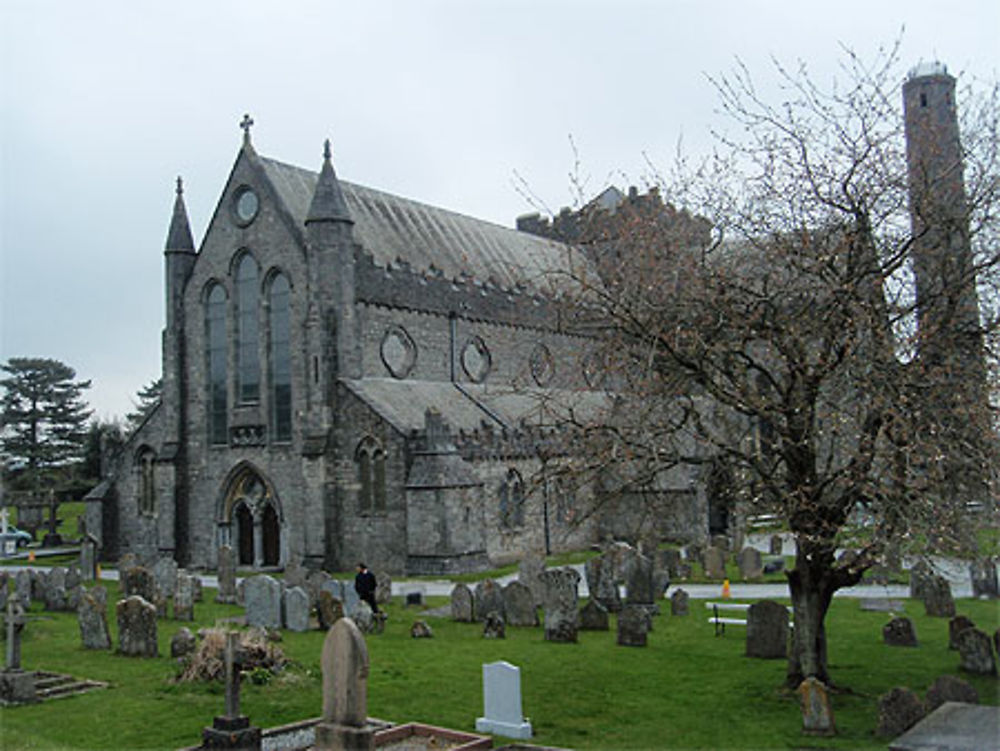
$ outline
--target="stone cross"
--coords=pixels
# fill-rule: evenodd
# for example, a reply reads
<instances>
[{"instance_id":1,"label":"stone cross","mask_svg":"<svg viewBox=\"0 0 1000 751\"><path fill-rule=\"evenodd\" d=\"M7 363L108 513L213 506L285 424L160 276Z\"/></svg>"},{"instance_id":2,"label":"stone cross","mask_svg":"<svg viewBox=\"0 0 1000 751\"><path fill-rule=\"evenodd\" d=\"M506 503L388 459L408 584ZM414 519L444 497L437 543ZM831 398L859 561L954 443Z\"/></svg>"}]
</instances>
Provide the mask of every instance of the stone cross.
<instances>
[{"instance_id":1,"label":"stone cross","mask_svg":"<svg viewBox=\"0 0 1000 751\"><path fill-rule=\"evenodd\" d=\"M367 682L369 671L369 658L365 640L355 623L349 618L340 618L329 630L324 642L321 661L323 677L323 706L321 722L316 726L315 749L347 749L374 749L374 733L367 721Z\"/></svg>"},{"instance_id":2,"label":"stone cross","mask_svg":"<svg viewBox=\"0 0 1000 751\"><path fill-rule=\"evenodd\" d=\"M248 113L246 113L240 123L240 127L244 132L244 143L249 144L250 142L250 130L254 123L254 121Z\"/></svg>"},{"instance_id":3,"label":"stone cross","mask_svg":"<svg viewBox=\"0 0 1000 751\"><path fill-rule=\"evenodd\" d=\"M23 610L12 597L7 603L6 620L6 656L5 666L7 670L17 670L21 668L20 648L21 634L24 624Z\"/></svg>"}]
</instances>

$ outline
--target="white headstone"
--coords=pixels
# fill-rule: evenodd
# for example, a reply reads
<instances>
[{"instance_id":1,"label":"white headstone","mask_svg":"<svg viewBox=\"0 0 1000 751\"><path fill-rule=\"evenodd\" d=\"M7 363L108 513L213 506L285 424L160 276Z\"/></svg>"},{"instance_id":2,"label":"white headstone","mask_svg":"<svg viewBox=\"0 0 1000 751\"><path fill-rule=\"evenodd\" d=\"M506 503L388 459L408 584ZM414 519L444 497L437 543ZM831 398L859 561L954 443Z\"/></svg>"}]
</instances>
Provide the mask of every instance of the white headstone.
<instances>
[{"instance_id":1,"label":"white headstone","mask_svg":"<svg viewBox=\"0 0 1000 751\"><path fill-rule=\"evenodd\" d=\"M484 716L476 719L476 732L494 733L515 739L526 739L532 736L532 726L522 715L520 676L520 668L505 661L483 664Z\"/></svg>"}]
</instances>

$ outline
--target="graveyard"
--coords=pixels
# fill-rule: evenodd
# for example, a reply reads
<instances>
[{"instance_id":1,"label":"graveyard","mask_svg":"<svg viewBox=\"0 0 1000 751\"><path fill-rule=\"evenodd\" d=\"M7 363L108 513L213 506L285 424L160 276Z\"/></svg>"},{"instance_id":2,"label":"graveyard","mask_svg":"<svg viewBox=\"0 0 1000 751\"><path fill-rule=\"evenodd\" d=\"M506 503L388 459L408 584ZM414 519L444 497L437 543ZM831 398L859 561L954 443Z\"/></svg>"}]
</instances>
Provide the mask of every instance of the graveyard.
<instances>
[{"instance_id":1,"label":"graveyard","mask_svg":"<svg viewBox=\"0 0 1000 751\"><path fill-rule=\"evenodd\" d=\"M769 653L775 644L751 647L746 621L765 609L783 623L787 599L765 607L749 601L724 600L735 623L720 633L703 601L678 596L676 583L662 597L646 594L633 582L624 600L605 609L594 602L616 596L593 586L594 600L573 597L580 574L571 569L551 568L541 576L557 594L540 609L518 584L502 587L490 581L457 585L452 597L381 597L386 618L375 626L370 616L360 618L370 666L367 676L367 715L397 725L415 722L475 734L484 713L483 665L505 661L519 669L522 709L532 737L517 742L557 748L652 749L884 748L889 738L877 735L880 701L888 695L903 709L940 689L942 675L965 681L983 705L998 705L998 678L959 668L965 657L949 644L971 632L960 619L930 614L921 599L905 598L870 607L852 598L836 598L827 621L835 737L804 736L798 693L785 687L786 660ZM122 584L132 592L152 584L133 568L120 582L83 582L75 611L56 597L32 598L17 638L22 668L66 675L93 684L74 695L0 709L0 738L4 749L193 748L230 703L225 680L178 681L189 659L170 657L176 635L215 627L247 633L243 620L258 621L255 590L281 585L248 581L241 590L243 605L217 601L217 590L204 586L200 596L180 574L173 602L147 603L136 596L123 600ZM283 656L278 667L245 669L239 689L239 711L257 728L265 730L322 716L324 707L323 654L329 616L308 606L305 618L280 615L258 638ZM954 610L991 636L1000 625L996 600L955 599ZM84 646L84 614L106 615L106 640ZM122 638L122 616L129 609L142 610L142 627ZM503 618L474 620L476 609L504 612ZM351 582L333 579L325 588L344 594ZM587 564L589 582L599 582L600 562ZM636 598L656 600L653 609L629 603ZM515 742L496 733L493 747ZM66 574L52 574L63 588ZM11 577L10 598L18 596Z\"/></svg>"}]
</instances>

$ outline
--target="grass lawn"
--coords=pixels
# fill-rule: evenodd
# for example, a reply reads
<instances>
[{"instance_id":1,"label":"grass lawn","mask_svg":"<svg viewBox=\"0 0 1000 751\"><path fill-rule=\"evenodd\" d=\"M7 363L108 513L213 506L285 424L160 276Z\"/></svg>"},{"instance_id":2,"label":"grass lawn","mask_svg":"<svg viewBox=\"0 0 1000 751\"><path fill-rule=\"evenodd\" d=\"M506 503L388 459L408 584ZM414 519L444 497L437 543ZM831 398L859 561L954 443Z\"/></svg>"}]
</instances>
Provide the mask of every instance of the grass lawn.
<instances>
[{"instance_id":1,"label":"grass lawn","mask_svg":"<svg viewBox=\"0 0 1000 751\"><path fill-rule=\"evenodd\" d=\"M907 600L906 613L913 619L921 645L915 649L886 647L881 641L881 628L889 619L888 614L861 612L857 600L836 600L828 620L832 676L844 690L833 697L839 736L832 739L803 738L796 696L782 688L785 662L745 659L742 628L716 639L701 602L692 600L691 617L658 616L647 648L616 647L613 632L581 632L578 645L545 643L541 629L508 628L506 641L483 640L480 626L430 617L434 639L411 640L408 629L419 613L394 602L385 634L366 638L370 653L369 714L396 722L415 720L471 731L482 710L481 664L502 659L521 666L524 710L533 723L536 743L579 748L612 749L690 749L885 748L885 741L874 737L877 696L900 684L923 693L936 676L957 672L958 655L947 650L947 619L927 618L920 603ZM32 706L0 709L0 749L95 749L172 748L199 743L200 729L224 708L222 685L172 684L178 666L168 657L140 659L82 650L74 613L45 613L34 605L25 634L23 660L26 668L52 670L110 682L109 689ZM321 632L285 633L282 646L294 664L265 686L244 681L241 707L256 725L268 727L318 715L321 710ZM959 600L958 609L991 634L1000 624L996 603ZM241 610L211 602L214 591L206 589L206 602L197 605L194 629ZM983 703L998 704L998 680L962 675L974 684ZM182 624L160 620L160 654L169 655L169 639ZM432 598L430 605L445 604L445 598ZM118 590L112 583L109 593L113 602Z\"/></svg>"}]
</instances>

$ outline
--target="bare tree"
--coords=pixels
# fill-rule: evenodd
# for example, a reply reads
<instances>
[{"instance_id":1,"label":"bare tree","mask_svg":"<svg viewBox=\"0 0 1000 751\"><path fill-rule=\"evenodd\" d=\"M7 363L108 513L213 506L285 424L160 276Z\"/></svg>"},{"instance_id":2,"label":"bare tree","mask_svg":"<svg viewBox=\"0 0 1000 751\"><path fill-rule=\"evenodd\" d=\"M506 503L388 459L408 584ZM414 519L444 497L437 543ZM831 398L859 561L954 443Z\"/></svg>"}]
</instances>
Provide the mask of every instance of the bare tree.
<instances>
[{"instance_id":1,"label":"bare tree","mask_svg":"<svg viewBox=\"0 0 1000 751\"><path fill-rule=\"evenodd\" d=\"M998 163L997 88L976 92L961 108L974 137L942 147L904 138L903 77L892 49L869 64L846 52L841 83L821 89L802 66L792 71L776 65L785 100L774 104L761 97L745 67L714 81L736 136L720 135L717 155L692 170L683 165L659 181L659 192L624 198L612 211L596 206L579 211L573 238L587 253L598 273L578 276L575 321L594 336L595 350L587 356L602 367L611 408L586 415L552 402L552 421L572 425L561 466L566 474L599 482L603 497L653 498L669 484L667 477L685 467L725 469L744 509L779 513L796 539L796 565L787 573L796 625L788 675L792 685L811 675L829 684L824 620L834 592L858 581L892 547L916 542L924 549L960 546L970 502L988 506L995 437L987 397L986 363L996 363ZM935 67L933 95L945 95L955 81Z\"/></svg>"}]
</instances>

